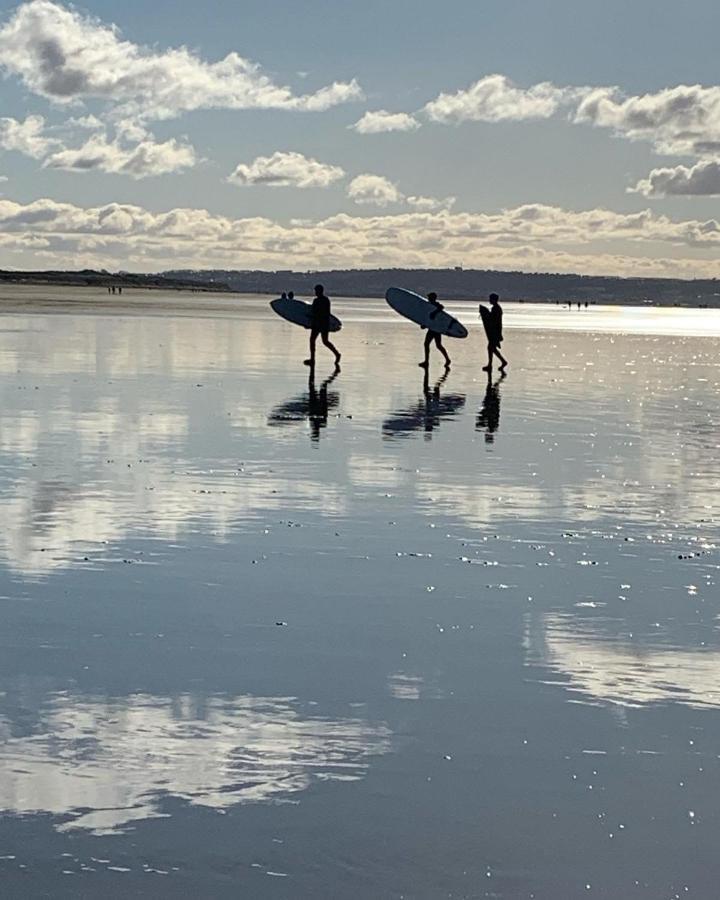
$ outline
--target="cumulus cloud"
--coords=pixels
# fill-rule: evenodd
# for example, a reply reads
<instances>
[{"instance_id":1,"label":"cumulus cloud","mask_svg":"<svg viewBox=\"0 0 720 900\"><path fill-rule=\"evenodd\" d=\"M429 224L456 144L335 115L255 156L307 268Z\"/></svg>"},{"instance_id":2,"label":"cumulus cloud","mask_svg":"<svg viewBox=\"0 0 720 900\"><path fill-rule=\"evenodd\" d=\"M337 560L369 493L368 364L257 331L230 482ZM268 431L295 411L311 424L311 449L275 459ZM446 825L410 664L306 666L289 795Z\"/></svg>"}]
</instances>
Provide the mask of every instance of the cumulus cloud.
<instances>
[{"instance_id":1,"label":"cumulus cloud","mask_svg":"<svg viewBox=\"0 0 720 900\"><path fill-rule=\"evenodd\" d=\"M156 142L150 139L128 148L123 146L117 141L108 141L104 134L97 134L90 137L79 149L64 149L54 153L45 159L43 167L77 171L99 171L116 174L125 174L137 179L177 172L193 166L197 161L194 149L189 145L171 139L164 142Z\"/></svg>"},{"instance_id":2,"label":"cumulus cloud","mask_svg":"<svg viewBox=\"0 0 720 900\"><path fill-rule=\"evenodd\" d=\"M352 179L348 187L348 197L358 204L363 205L373 205L381 207L402 201L404 197L395 184L385 177L371 174L361 174Z\"/></svg>"},{"instance_id":3,"label":"cumulus cloud","mask_svg":"<svg viewBox=\"0 0 720 900\"><path fill-rule=\"evenodd\" d=\"M671 195L682 196L720 196L720 160L704 160L691 167L681 166L653 169L646 179L641 180L629 191L640 193L647 197L662 197Z\"/></svg>"},{"instance_id":4,"label":"cumulus cloud","mask_svg":"<svg viewBox=\"0 0 720 900\"><path fill-rule=\"evenodd\" d=\"M284 223L260 217L234 219L199 209L178 208L159 214L134 205L116 203L87 208L46 199L22 204L0 197L0 258L8 264L41 259L56 267L130 267L145 271L179 267L258 268L373 268L378 266L441 267L460 261L464 266L510 268L534 271L582 271L596 274L719 276L720 223L716 220L675 220L647 211L629 214L602 209L574 211L552 206L526 205L492 214L412 211L364 216L338 214L322 220L298 220ZM670 250L664 257L658 253L662 244Z\"/></svg>"},{"instance_id":5,"label":"cumulus cloud","mask_svg":"<svg viewBox=\"0 0 720 900\"><path fill-rule=\"evenodd\" d=\"M293 186L298 188L327 187L344 176L344 170L340 167L323 163L297 152L288 152L278 151L269 156L259 156L249 164L241 163L229 177L229 181L239 186L260 185L275 187Z\"/></svg>"},{"instance_id":6,"label":"cumulus cloud","mask_svg":"<svg viewBox=\"0 0 720 900\"><path fill-rule=\"evenodd\" d=\"M611 129L618 135L633 140L645 140L653 143L657 151L663 154L709 156L720 154L720 86L711 87L681 85L652 93L626 97L618 88L598 88L588 92L579 103L573 121Z\"/></svg>"},{"instance_id":7,"label":"cumulus cloud","mask_svg":"<svg viewBox=\"0 0 720 900\"><path fill-rule=\"evenodd\" d=\"M375 111L367 111L360 120L349 127L361 134L373 134L397 131L404 132L417 130L421 125L413 115L406 113L392 113L382 109Z\"/></svg>"},{"instance_id":8,"label":"cumulus cloud","mask_svg":"<svg viewBox=\"0 0 720 900\"><path fill-rule=\"evenodd\" d=\"M9 117L0 118L0 149L16 151L37 159L42 158L53 148L59 145L59 140L46 136L45 122L44 117L37 115L29 115L23 122Z\"/></svg>"},{"instance_id":9,"label":"cumulus cloud","mask_svg":"<svg viewBox=\"0 0 720 900\"><path fill-rule=\"evenodd\" d=\"M562 105L574 99L580 89L558 87L548 82L538 84L526 89L515 86L508 78L500 74L492 74L480 79L468 88L452 94L443 93L425 105L424 110L431 120L443 123L458 123L466 121L498 122L548 118L554 115Z\"/></svg>"},{"instance_id":10,"label":"cumulus cloud","mask_svg":"<svg viewBox=\"0 0 720 900\"><path fill-rule=\"evenodd\" d=\"M423 196L409 196L405 198L406 204L417 211L433 212L441 210L448 210L452 208L456 202L456 197L450 196L442 199L438 198Z\"/></svg>"},{"instance_id":11,"label":"cumulus cloud","mask_svg":"<svg viewBox=\"0 0 720 900\"><path fill-rule=\"evenodd\" d=\"M58 103L69 103L97 98L121 107L123 113L146 119L170 118L190 110L218 108L235 109L261 108L306 111L322 111L341 103L362 98L362 92L356 81L333 83L313 93L297 95L288 87L275 84L256 64L233 52L217 62L207 62L185 47L159 51L123 40L117 28L50 0L29 0L18 8L0 31L0 64L6 73L19 77L28 90Z\"/></svg>"}]
</instances>

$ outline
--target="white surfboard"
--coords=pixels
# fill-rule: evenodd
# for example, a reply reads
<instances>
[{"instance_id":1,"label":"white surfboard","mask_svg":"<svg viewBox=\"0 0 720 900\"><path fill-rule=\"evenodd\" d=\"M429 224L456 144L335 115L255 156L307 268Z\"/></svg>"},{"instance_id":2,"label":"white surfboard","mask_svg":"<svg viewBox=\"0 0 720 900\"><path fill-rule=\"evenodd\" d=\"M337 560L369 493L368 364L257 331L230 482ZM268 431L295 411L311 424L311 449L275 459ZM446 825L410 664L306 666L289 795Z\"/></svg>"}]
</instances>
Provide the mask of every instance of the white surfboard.
<instances>
[{"instance_id":1,"label":"white surfboard","mask_svg":"<svg viewBox=\"0 0 720 900\"><path fill-rule=\"evenodd\" d=\"M312 305L296 298L278 298L269 303L274 312L286 320L292 323L308 329L312 328ZM340 330L342 325L339 319L331 314L329 320L328 332L336 332Z\"/></svg>"},{"instance_id":2,"label":"white surfboard","mask_svg":"<svg viewBox=\"0 0 720 900\"><path fill-rule=\"evenodd\" d=\"M428 300L413 292L400 288L391 287L386 292L386 301L395 311L424 328L449 337L464 338L468 337L468 331L459 321L443 310L439 312Z\"/></svg>"}]
</instances>

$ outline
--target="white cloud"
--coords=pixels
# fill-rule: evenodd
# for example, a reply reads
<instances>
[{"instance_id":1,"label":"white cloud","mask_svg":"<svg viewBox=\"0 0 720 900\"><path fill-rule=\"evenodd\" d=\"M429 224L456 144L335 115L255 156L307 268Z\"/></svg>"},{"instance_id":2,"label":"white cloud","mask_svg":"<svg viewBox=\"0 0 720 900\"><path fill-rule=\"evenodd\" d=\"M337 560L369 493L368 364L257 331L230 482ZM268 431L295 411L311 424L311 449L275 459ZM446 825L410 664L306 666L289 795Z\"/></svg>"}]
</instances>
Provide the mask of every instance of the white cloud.
<instances>
[{"instance_id":1,"label":"white cloud","mask_svg":"<svg viewBox=\"0 0 720 900\"><path fill-rule=\"evenodd\" d=\"M0 149L5 150L17 151L33 158L41 158L54 147L61 143L56 139L47 137L45 133L45 121L43 117L38 115L29 115L23 122L9 117L0 118Z\"/></svg>"},{"instance_id":2,"label":"white cloud","mask_svg":"<svg viewBox=\"0 0 720 900\"><path fill-rule=\"evenodd\" d=\"M373 205L381 207L400 202L404 197L395 184L385 177L371 174L362 174L355 177L348 186L348 197L358 204L363 205Z\"/></svg>"},{"instance_id":3,"label":"white cloud","mask_svg":"<svg viewBox=\"0 0 720 900\"><path fill-rule=\"evenodd\" d=\"M362 134L373 134L397 131L405 132L417 130L421 125L413 115L406 113L392 113L382 109L375 111L367 111L351 128Z\"/></svg>"},{"instance_id":4,"label":"white cloud","mask_svg":"<svg viewBox=\"0 0 720 900\"><path fill-rule=\"evenodd\" d=\"M434 100L426 104L424 110L431 120L444 123L458 123L466 121L498 122L548 118L554 115L562 105L572 100L580 89L558 87L548 82L541 83L526 89L516 87L505 75L493 74L480 79L468 88L452 94L442 93Z\"/></svg>"},{"instance_id":5,"label":"white cloud","mask_svg":"<svg viewBox=\"0 0 720 900\"><path fill-rule=\"evenodd\" d=\"M49 156L44 162L44 167L77 171L101 171L106 173L125 174L137 179L176 172L195 165L196 156L193 148L174 139L159 143L150 139L128 148L122 146L116 141L108 141L106 136L101 134L92 135L79 149L63 149Z\"/></svg>"},{"instance_id":6,"label":"white cloud","mask_svg":"<svg viewBox=\"0 0 720 900\"><path fill-rule=\"evenodd\" d=\"M249 164L240 163L229 177L229 181L240 186L255 185L265 185L275 187L293 186L298 188L327 187L344 176L344 170L337 166L325 164L296 152L277 151L268 157L259 156Z\"/></svg>"},{"instance_id":7,"label":"white cloud","mask_svg":"<svg viewBox=\"0 0 720 900\"><path fill-rule=\"evenodd\" d=\"M720 160L704 160L691 167L679 165L675 167L653 169L646 179L641 180L629 191L640 193L647 197L662 197L670 195L685 196L720 196Z\"/></svg>"},{"instance_id":8,"label":"white cloud","mask_svg":"<svg viewBox=\"0 0 720 900\"><path fill-rule=\"evenodd\" d=\"M710 87L680 85L653 93L627 97L616 88L597 88L587 93L578 105L573 121L611 129L617 134L632 140L645 140L653 143L657 151L664 154L710 156L720 154L720 86Z\"/></svg>"},{"instance_id":9,"label":"white cloud","mask_svg":"<svg viewBox=\"0 0 720 900\"><path fill-rule=\"evenodd\" d=\"M432 197L420 196L409 196L404 199L408 206L418 211L431 212L442 210L450 210L456 202L456 197L450 196L441 199Z\"/></svg>"},{"instance_id":10,"label":"white cloud","mask_svg":"<svg viewBox=\"0 0 720 900\"><path fill-rule=\"evenodd\" d=\"M120 114L146 119L169 118L190 110L215 108L238 109L258 108L309 111L322 111L340 103L361 98L362 92L356 81L334 83L310 94L295 95L289 87L277 85L254 63L233 52L217 62L207 62L186 47L157 51L122 39L117 28L50 0L31 0L19 6L0 32L0 64L7 73L17 76L30 91L59 103L69 103L95 98L121 105Z\"/></svg>"},{"instance_id":11,"label":"white cloud","mask_svg":"<svg viewBox=\"0 0 720 900\"><path fill-rule=\"evenodd\" d=\"M35 266L43 259L48 266L126 268L148 271L174 267L263 268L373 268L378 266L443 267L450 261L469 267L632 275L719 276L720 223L716 220L674 220L647 210L630 214L601 209L574 211L552 206L528 205L493 213L416 212L355 216L341 213L322 220L296 220L286 224L261 217L233 219L200 209L179 208L158 214L134 205L116 203L87 208L46 199L22 204L0 197L0 259L23 262L23 252Z\"/></svg>"}]
</instances>

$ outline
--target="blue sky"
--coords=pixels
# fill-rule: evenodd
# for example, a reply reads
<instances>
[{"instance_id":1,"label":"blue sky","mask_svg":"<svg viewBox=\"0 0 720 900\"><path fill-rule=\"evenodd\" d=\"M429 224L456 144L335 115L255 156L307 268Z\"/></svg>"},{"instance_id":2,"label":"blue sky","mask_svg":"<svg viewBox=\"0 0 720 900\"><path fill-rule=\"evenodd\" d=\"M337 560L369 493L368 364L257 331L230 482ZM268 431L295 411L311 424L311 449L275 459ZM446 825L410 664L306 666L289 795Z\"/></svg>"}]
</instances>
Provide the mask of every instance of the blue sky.
<instances>
[{"instance_id":1,"label":"blue sky","mask_svg":"<svg viewBox=\"0 0 720 900\"><path fill-rule=\"evenodd\" d=\"M397 265L456 265L622 274L719 275L720 90L715 63L720 10L704 0L619 3L451 0L435 5L399 0L353 3L208 0L201 8L166 0L97 0L73 7L51 0L0 2L0 11L0 267L98 266L150 270L174 266L261 268ZM354 127L365 114L385 110L404 119L382 118L384 130L371 134Z\"/></svg>"}]
</instances>

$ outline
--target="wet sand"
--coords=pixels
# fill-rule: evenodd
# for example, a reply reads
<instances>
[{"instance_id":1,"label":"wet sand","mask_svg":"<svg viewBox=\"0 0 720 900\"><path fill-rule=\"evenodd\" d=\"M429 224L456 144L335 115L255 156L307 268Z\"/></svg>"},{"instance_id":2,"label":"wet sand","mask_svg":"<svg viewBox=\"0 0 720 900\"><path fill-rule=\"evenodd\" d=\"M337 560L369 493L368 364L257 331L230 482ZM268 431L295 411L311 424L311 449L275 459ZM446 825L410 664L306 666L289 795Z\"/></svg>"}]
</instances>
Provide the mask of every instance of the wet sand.
<instances>
[{"instance_id":1,"label":"wet sand","mask_svg":"<svg viewBox=\"0 0 720 900\"><path fill-rule=\"evenodd\" d=\"M427 386L422 383L422 332L374 301L337 301L343 368L337 377L322 350L314 384L308 382L305 333L272 316L265 298L187 295L96 297L75 290L3 289L0 295L0 610L0 873L4 896L546 898L715 897L719 880L720 612L720 319L715 311L506 306L507 378L485 378L483 341L473 305L448 304L473 329L467 341L445 341L455 363L445 382L436 353Z\"/></svg>"}]
</instances>

